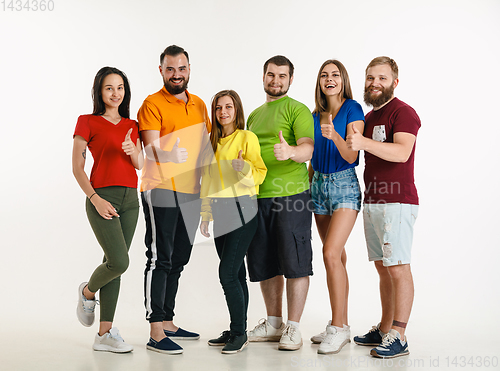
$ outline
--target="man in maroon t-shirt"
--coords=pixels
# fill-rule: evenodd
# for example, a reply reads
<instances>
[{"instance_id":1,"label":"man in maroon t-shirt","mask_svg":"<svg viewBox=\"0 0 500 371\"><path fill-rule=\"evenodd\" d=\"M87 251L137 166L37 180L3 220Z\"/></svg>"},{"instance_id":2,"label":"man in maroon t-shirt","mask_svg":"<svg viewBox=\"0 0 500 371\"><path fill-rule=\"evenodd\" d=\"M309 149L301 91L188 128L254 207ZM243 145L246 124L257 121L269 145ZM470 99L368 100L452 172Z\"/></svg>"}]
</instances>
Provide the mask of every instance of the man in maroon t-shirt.
<instances>
[{"instance_id":1,"label":"man in maroon t-shirt","mask_svg":"<svg viewBox=\"0 0 500 371\"><path fill-rule=\"evenodd\" d=\"M382 321L365 335L353 337L356 344L375 346L369 354L381 358L393 358L409 354L408 345L404 333L410 315L414 294L413 280L410 267L413 226L418 213L418 196L414 181L414 160L416 136L420 126L420 120L413 108L393 96L398 83L398 68L395 61L387 57L379 57L372 60L366 70L365 90L364 99L366 104L374 107L365 117L365 129L363 135L354 128L354 134L348 135L346 141L349 148L355 151L364 150L365 156L365 194L363 215L369 260L374 262L380 277L380 289L382 309Z\"/></svg>"}]
</instances>

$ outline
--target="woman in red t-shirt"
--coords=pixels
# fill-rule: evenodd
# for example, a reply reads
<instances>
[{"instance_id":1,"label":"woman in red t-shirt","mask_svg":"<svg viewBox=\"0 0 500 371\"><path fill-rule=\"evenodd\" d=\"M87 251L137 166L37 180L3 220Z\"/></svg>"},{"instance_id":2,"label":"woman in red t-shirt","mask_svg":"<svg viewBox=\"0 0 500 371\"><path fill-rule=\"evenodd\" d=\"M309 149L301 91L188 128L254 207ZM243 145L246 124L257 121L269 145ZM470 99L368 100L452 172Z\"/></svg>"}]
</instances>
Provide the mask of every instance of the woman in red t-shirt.
<instances>
[{"instance_id":1,"label":"woman in red t-shirt","mask_svg":"<svg viewBox=\"0 0 500 371\"><path fill-rule=\"evenodd\" d=\"M137 178L136 169L142 169L143 160L137 122L129 119L130 89L128 80L125 74L116 68L104 67L96 74L92 92L94 107L92 115L80 115L75 129L72 160L74 176L87 197L86 204L87 216L96 237L104 252L103 262L95 269L88 282L83 282L78 289L78 300L77 315L80 322L88 327L94 323L94 311L96 303L95 293L99 290L100 312L100 327L93 346L93 350L108 351L121 353L133 351L133 347L125 343L117 329L112 326L120 285L120 277L128 267L129 261L128 252L137 223L139 207L137 192ZM94 161L89 180L84 170L87 146L92 154Z\"/></svg>"}]
</instances>

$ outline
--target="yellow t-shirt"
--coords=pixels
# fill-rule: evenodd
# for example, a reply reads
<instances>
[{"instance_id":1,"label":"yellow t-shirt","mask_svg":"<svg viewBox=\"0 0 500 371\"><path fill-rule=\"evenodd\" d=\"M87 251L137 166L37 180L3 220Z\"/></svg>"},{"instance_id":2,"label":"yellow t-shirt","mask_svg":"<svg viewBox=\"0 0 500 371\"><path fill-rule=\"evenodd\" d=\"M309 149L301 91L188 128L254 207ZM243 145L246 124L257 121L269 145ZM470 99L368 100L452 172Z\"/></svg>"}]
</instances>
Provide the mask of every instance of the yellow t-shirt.
<instances>
[{"instance_id":1,"label":"yellow t-shirt","mask_svg":"<svg viewBox=\"0 0 500 371\"><path fill-rule=\"evenodd\" d=\"M160 132L160 149L170 151L179 137L179 148L186 148L188 155L187 161L179 164L170 162L164 163L157 163L146 158L141 177L141 191L157 188L168 189L184 193L198 193L200 189L200 150L206 146L211 126L205 103L197 96L186 92L188 99L187 103L173 96L163 87L160 91L147 97L140 108L137 115L140 131L155 130Z\"/></svg>"},{"instance_id":2,"label":"yellow t-shirt","mask_svg":"<svg viewBox=\"0 0 500 371\"><path fill-rule=\"evenodd\" d=\"M201 215L203 221L208 221L212 220L212 215L210 203L212 198L225 198L245 196L253 196L259 193L259 185L263 182L267 172L267 169L261 156L259 142L257 137L254 133L244 130L237 130L226 138L221 138L218 144L215 158L217 162L214 162L203 170L203 174L200 194L202 201ZM241 149L242 151L242 157L246 164L241 172L236 172L232 166L232 160L237 159Z\"/></svg>"}]
</instances>

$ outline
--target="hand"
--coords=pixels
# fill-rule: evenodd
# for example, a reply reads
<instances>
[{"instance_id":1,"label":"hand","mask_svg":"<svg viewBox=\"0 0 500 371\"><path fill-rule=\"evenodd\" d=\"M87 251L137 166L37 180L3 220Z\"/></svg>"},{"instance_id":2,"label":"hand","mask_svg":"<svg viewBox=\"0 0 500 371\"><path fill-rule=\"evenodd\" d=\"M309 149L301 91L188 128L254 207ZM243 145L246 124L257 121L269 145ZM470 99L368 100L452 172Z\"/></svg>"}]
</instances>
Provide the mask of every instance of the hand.
<instances>
[{"instance_id":1,"label":"hand","mask_svg":"<svg viewBox=\"0 0 500 371\"><path fill-rule=\"evenodd\" d=\"M131 139L131 134L133 129L131 127L127 133L123 142L122 143L122 148L127 155L132 155L136 149L136 148L132 140Z\"/></svg>"},{"instance_id":2,"label":"hand","mask_svg":"<svg viewBox=\"0 0 500 371\"><path fill-rule=\"evenodd\" d=\"M177 138L177 139L171 151L170 150L169 161L172 162L177 163L181 163L186 162L188 157L188 153L186 149L184 148L179 148L178 146L181 138Z\"/></svg>"},{"instance_id":3,"label":"hand","mask_svg":"<svg viewBox=\"0 0 500 371\"><path fill-rule=\"evenodd\" d=\"M118 213L117 213L115 208L109 202L102 198L97 194L96 194L92 197L91 201L94 206L101 217L108 220L111 220L113 216L119 217Z\"/></svg>"},{"instance_id":4,"label":"hand","mask_svg":"<svg viewBox=\"0 0 500 371\"><path fill-rule=\"evenodd\" d=\"M211 235L208 232L209 223L211 222L207 221L202 221L200 225L200 231L202 235L208 238Z\"/></svg>"},{"instance_id":5,"label":"hand","mask_svg":"<svg viewBox=\"0 0 500 371\"><path fill-rule=\"evenodd\" d=\"M279 134L280 143L274 145L274 152L275 156L278 161L282 161L287 160L294 156L294 150L286 141L283 136L282 131L280 131Z\"/></svg>"},{"instance_id":6,"label":"hand","mask_svg":"<svg viewBox=\"0 0 500 371\"><path fill-rule=\"evenodd\" d=\"M347 135L346 140L346 142L348 149L355 151L364 150L364 146L363 144L366 138L362 135L356 127L357 126L353 125L352 126L354 133L352 134Z\"/></svg>"},{"instance_id":7,"label":"hand","mask_svg":"<svg viewBox=\"0 0 500 371\"><path fill-rule=\"evenodd\" d=\"M329 123L327 124L322 124L321 126L321 130L322 136L328 139L333 140L333 138L335 135L336 134L338 135L334 127L332 119L332 115L330 114L328 118Z\"/></svg>"},{"instance_id":8,"label":"hand","mask_svg":"<svg viewBox=\"0 0 500 371\"><path fill-rule=\"evenodd\" d=\"M242 171L244 167L245 163L245 162L242 157L242 150L240 150L237 159L233 159L232 162L232 166L235 171L238 172Z\"/></svg>"}]
</instances>

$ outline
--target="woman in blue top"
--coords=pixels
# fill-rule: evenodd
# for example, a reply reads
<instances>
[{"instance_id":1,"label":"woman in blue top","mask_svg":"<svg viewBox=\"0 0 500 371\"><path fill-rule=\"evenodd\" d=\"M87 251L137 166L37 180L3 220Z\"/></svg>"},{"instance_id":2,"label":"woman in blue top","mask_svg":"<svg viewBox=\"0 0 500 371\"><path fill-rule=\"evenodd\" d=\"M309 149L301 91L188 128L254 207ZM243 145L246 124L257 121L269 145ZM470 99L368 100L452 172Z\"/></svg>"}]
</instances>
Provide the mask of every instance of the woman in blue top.
<instances>
[{"instance_id":1,"label":"woman in blue top","mask_svg":"<svg viewBox=\"0 0 500 371\"><path fill-rule=\"evenodd\" d=\"M314 118L315 139L313 156L309 169L315 218L319 234L323 244L323 255L332 312L332 318L324 332L311 338L312 343L321 343L317 353L323 354L338 353L350 340L350 330L347 319L348 280L346 268L346 253L344 247L354 225L361 206L361 196L355 168L358 164L358 152L349 150L345 141L346 135L353 134L353 125L362 133L364 128L364 115L360 104L353 100L348 74L342 63L336 60L327 60L321 67L318 74L316 86Z\"/></svg>"}]
</instances>

